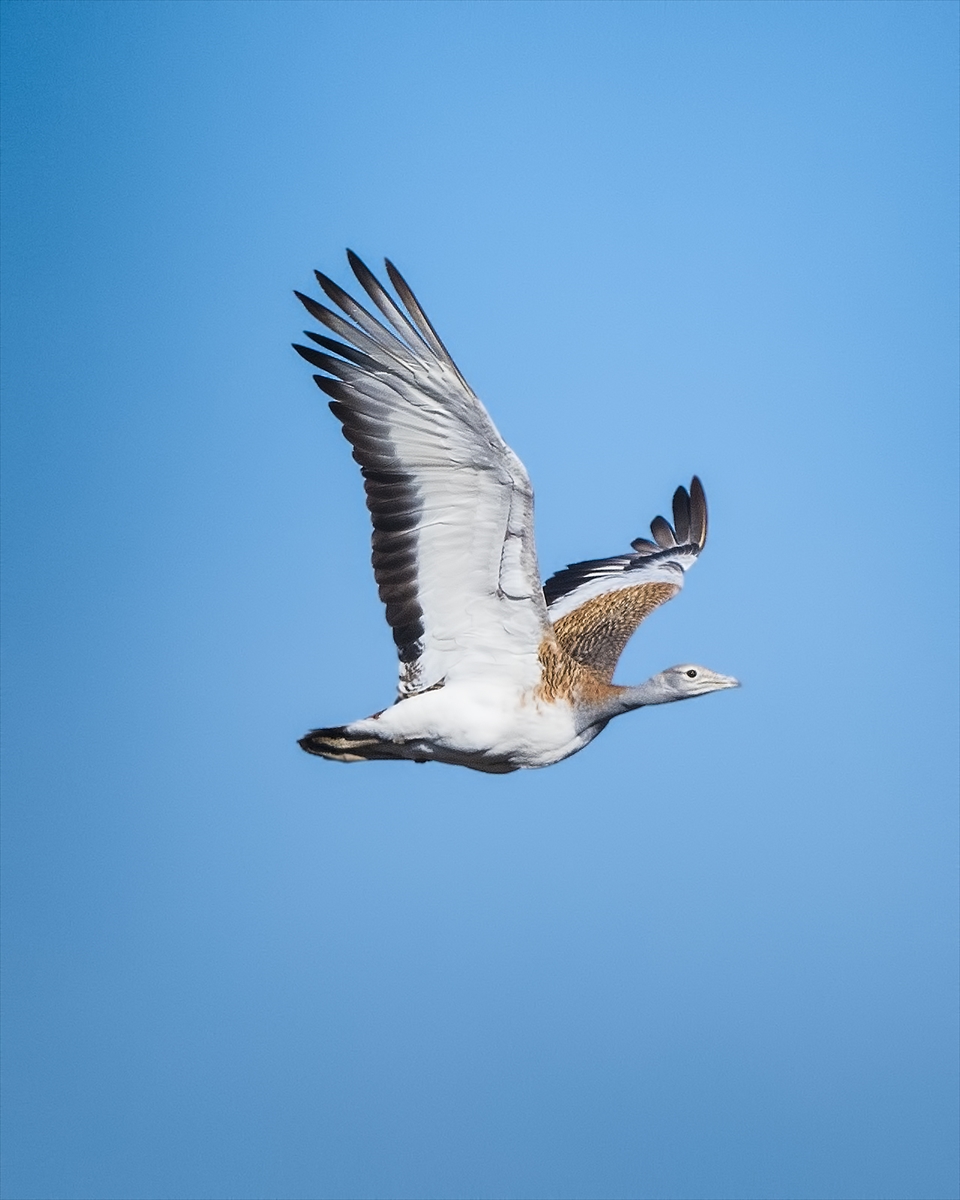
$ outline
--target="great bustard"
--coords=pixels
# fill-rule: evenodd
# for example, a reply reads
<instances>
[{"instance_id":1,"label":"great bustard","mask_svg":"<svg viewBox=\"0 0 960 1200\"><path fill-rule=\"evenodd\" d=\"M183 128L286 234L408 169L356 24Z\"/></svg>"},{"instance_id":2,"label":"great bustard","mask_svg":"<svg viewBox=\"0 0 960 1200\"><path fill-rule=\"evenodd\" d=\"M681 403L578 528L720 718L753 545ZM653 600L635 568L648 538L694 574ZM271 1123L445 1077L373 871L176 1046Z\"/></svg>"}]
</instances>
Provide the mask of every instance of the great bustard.
<instances>
[{"instance_id":1,"label":"great bustard","mask_svg":"<svg viewBox=\"0 0 960 1200\"><path fill-rule=\"evenodd\" d=\"M313 377L326 394L360 465L373 526L373 569L400 659L398 696L391 708L343 726L312 730L299 743L307 752L342 762L382 759L446 762L494 773L551 765L581 750L616 716L642 706L675 701L738 685L737 680L696 665L673 666L634 688L612 684L616 662L643 617L676 594L705 543L708 513L699 479L673 495L673 527L660 515L650 524L654 540L635 539L632 553L573 564L541 584L534 541L533 494L527 473L463 378L405 281L389 260L385 267L403 308L351 251L347 253L356 278L391 328L373 316L335 283L317 271L320 288L350 320L297 292L308 313L343 341L306 331L321 350L295 345L301 356L324 373Z\"/></svg>"}]
</instances>

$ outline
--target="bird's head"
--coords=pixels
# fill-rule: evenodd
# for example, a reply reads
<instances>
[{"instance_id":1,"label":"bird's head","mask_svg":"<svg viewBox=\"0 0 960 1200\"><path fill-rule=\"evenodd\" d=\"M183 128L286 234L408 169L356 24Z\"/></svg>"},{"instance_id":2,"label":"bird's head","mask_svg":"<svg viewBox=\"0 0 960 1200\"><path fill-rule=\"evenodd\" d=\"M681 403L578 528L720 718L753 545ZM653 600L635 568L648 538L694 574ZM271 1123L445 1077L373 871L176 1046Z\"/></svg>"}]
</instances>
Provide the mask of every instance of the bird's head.
<instances>
[{"instance_id":1,"label":"bird's head","mask_svg":"<svg viewBox=\"0 0 960 1200\"><path fill-rule=\"evenodd\" d=\"M625 688L621 697L622 711L643 706L667 703L690 698L718 690L740 687L739 681L731 676L722 675L702 666L691 664L680 664L653 676L638 687Z\"/></svg>"},{"instance_id":2,"label":"bird's head","mask_svg":"<svg viewBox=\"0 0 960 1200\"><path fill-rule=\"evenodd\" d=\"M682 664L669 668L650 679L647 683L657 686L655 690L663 695L663 702L686 699L723 689L740 687L740 683L736 678L720 674L705 667L693 664Z\"/></svg>"}]
</instances>

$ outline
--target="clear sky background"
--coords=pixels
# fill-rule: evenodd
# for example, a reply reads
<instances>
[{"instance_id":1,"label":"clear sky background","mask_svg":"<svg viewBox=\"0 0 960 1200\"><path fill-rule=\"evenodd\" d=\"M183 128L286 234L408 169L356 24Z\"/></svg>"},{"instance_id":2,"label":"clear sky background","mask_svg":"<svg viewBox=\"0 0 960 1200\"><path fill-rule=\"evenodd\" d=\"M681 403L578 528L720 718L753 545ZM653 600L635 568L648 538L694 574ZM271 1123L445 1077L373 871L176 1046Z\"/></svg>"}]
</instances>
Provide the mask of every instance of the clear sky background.
<instances>
[{"instance_id":1,"label":"clear sky background","mask_svg":"<svg viewBox=\"0 0 960 1200\"><path fill-rule=\"evenodd\" d=\"M957 6L951 3L5 3L4 1197L427 1197L847 1198L936 1200L957 1195L957 231ZM369 531L357 468L304 363L289 349L305 322L291 289L311 290L314 266L347 281L344 247L396 261L536 485L541 569L624 550L696 471L711 501L711 541L680 598L650 618L620 664L624 682L691 659L744 680L743 690L622 717L580 756L549 770L493 778L442 766L331 764L302 754L294 741L309 727L362 717L392 700L396 664L369 567Z\"/></svg>"}]
</instances>

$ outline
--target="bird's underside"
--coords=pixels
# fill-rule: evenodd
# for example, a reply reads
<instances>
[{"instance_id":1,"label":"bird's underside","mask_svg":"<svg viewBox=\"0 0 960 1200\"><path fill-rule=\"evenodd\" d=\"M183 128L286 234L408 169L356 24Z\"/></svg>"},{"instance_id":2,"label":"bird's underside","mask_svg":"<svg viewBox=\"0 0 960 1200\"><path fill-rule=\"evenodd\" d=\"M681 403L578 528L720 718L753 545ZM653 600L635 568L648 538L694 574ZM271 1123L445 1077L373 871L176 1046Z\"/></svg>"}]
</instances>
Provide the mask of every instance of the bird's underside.
<instances>
[{"instance_id":1,"label":"bird's underside","mask_svg":"<svg viewBox=\"0 0 960 1200\"><path fill-rule=\"evenodd\" d=\"M318 349L297 344L298 353L321 372L315 375L359 463L373 525L373 568L399 656L398 700L382 712L347 725L313 730L299 742L304 751L341 762L399 759L446 762L494 773L552 764L582 748L622 711L736 685L736 681L694 666L674 667L635 689L613 684L613 674L623 648L643 618L681 589L684 576L706 543L706 502L698 479L673 495L673 526L660 516L651 523L653 540L637 538L628 554L573 564L541 584L534 545L532 488L523 465L500 436L482 405L466 383L406 283L389 261L386 270L400 300L395 300L356 256L347 252L355 276L381 315L377 318L319 271L317 281L341 314L297 292L306 309L329 333L306 332Z\"/></svg>"}]
</instances>

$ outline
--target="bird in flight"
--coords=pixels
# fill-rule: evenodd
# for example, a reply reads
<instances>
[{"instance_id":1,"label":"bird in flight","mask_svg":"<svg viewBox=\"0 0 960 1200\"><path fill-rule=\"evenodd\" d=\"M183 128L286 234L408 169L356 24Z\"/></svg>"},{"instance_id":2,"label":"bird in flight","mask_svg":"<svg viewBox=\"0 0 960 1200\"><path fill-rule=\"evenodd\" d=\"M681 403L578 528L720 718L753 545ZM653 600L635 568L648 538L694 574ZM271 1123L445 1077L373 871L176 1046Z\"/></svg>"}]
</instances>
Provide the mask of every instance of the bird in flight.
<instances>
[{"instance_id":1,"label":"bird in flight","mask_svg":"<svg viewBox=\"0 0 960 1200\"><path fill-rule=\"evenodd\" d=\"M380 316L376 317L329 278L316 271L319 286L340 313L299 292L295 293L312 317L331 334L305 331L314 345L293 347L321 373L314 375L359 463L371 517L373 570L399 656L398 695L390 708L342 726L314 729L298 742L305 751L339 762L395 759L444 762L494 774L551 765L579 751L597 736L613 717L647 705L667 703L739 686L737 680L695 664L675 665L632 688L612 683L617 660L641 620L675 595L706 542L707 508L698 478L673 496L673 525L659 515L651 523L652 540L637 538L630 553L572 564L541 584L534 539L533 492L527 472L461 374L405 280L388 259L385 266L396 300L357 256L348 250L349 265Z\"/></svg>"}]
</instances>

